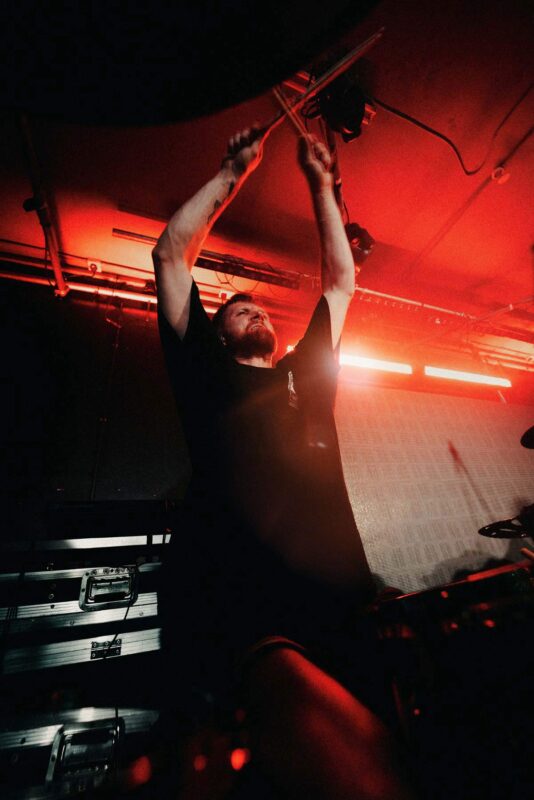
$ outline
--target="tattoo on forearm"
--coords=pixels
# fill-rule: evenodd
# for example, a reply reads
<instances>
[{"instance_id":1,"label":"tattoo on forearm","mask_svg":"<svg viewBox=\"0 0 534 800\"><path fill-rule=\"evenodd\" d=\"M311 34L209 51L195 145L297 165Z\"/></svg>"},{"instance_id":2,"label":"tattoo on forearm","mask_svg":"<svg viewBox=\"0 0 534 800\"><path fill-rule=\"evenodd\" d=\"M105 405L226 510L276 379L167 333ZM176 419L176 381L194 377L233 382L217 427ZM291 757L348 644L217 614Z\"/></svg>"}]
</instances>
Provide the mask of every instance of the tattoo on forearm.
<instances>
[{"instance_id":1,"label":"tattoo on forearm","mask_svg":"<svg viewBox=\"0 0 534 800\"><path fill-rule=\"evenodd\" d=\"M217 199L214 204L213 210L207 219L209 224L223 203ZM227 197L229 197L235 187L235 181L231 181L228 188Z\"/></svg>"},{"instance_id":2,"label":"tattoo on forearm","mask_svg":"<svg viewBox=\"0 0 534 800\"><path fill-rule=\"evenodd\" d=\"M221 206L222 202L216 199L213 210L209 216L208 217L208 223L210 223L216 213Z\"/></svg>"}]
</instances>

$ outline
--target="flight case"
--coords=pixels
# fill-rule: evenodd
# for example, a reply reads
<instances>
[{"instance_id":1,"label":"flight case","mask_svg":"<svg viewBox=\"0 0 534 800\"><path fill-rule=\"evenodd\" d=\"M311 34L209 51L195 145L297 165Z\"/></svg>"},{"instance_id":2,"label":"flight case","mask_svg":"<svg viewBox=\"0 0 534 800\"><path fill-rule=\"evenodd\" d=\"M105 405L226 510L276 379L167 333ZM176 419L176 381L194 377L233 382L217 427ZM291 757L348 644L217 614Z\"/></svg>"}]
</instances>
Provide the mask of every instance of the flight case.
<instances>
[{"instance_id":1,"label":"flight case","mask_svg":"<svg viewBox=\"0 0 534 800\"><path fill-rule=\"evenodd\" d=\"M158 675L162 668L161 633L158 616L158 583L163 552L171 539L170 531L157 526L154 533L98 536L79 535L72 538L10 542L2 544L0 583L0 628L2 632L0 710L0 781L4 798L31 800L77 795L98 788L109 774L142 751L162 708Z\"/></svg>"}]
</instances>

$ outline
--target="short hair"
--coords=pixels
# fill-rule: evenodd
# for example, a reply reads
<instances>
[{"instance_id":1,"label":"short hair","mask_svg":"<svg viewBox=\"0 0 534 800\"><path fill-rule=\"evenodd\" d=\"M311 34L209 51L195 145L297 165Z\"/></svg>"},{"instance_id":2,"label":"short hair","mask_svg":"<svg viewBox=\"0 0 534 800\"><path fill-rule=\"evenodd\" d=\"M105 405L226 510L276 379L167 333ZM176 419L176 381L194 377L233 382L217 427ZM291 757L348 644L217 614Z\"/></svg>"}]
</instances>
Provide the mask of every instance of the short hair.
<instances>
[{"instance_id":1,"label":"short hair","mask_svg":"<svg viewBox=\"0 0 534 800\"><path fill-rule=\"evenodd\" d=\"M246 293L236 293L234 295L218 308L212 318L212 322L217 332L220 333L223 326L224 316L228 307L235 303L240 302L253 303L254 299L253 295Z\"/></svg>"}]
</instances>

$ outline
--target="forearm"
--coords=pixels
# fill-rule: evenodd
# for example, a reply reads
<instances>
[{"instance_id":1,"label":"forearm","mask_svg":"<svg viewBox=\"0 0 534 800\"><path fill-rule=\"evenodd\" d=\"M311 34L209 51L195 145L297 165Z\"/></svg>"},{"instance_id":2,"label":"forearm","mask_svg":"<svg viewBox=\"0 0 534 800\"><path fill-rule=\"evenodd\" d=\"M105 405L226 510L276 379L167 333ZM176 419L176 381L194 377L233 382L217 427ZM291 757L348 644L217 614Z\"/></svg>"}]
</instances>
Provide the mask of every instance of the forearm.
<instances>
[{"instance_id":1,"label":"forearm","mask_svg":"<svg viewBox=\"0 0 534 800\"><path fill-rule=\"evenodd\" d=\"M184 337L188 325L192 277L190 273L204 241L217 218L222 213L246 178L257 166L261 159L263 142L260 130L254 126L234 136L229 140L227 153L220 171L174 214L159 239L152 253L158 294L158 302L166 319L180 337Z\"/></svg>"},{"instance_id":2,"label":"forearm","mask_svg":"<svg viewBox=\"0 0 534 800\"><path fill-rule=\"evenodd\" d=\"M339 291L350 297L355 293L355 274L354 261L339 209L336 203L332 187L328 186L312 192L312 199L319 235L321 250L321 271L322 289L325 294L331 291Z\"/></svg>"},{"instance_id":3,"label":"forearm","mask_svg":"<svg viewBox=\"0 0 534 800\"><path fill-rule=\"evenodd\" d=\"M223 166L220 171L177 211L172 217L160 237L154 251L155 264L159 262L183 263L191 270L204 241L218 217L230 202L242 181L236 179L231 168Z\"/></svg>"}]
</instances>

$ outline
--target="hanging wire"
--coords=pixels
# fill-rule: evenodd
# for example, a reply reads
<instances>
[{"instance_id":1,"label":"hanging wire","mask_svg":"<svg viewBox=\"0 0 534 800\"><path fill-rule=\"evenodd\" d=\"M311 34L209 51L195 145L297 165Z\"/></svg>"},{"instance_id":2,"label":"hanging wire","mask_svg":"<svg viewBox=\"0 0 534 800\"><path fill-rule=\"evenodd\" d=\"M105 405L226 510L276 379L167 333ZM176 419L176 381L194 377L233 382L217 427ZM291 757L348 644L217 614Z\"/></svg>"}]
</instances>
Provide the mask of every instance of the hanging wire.
<instances>
[{"instance_id":1,"label":"hanging wire","mask_svg":"<svg viewBox=\"0 0 534 800\"><path fill-rule=\"evenodd\" d=\"M222 286L227 286L231 288L235 293L245 293L254 294L256 290L260 283L260 280L257 280L254 286L250 289L245 290L237 287L232 281L228 275L223 273L222 278L218 271L214 270L216 276ZM247 280L253 280L250 278L244 278Z\"/></svg>"},{"instance_id":2,"label":"hanging wire","mask_svg":"<svg viewBox=\"0 0 534 800\"><path fill-rule=\"evenodd\" d=\"M273 296L278 299L287 299L291 294L294 290L291 288L282 289L279 291L275 291L274 284L267 284L269 290Z\"/></svg>"},{"instance_id":3,"label":"hanging wire","mask_svg":"<svg viewBox=\"0 0 534 800\"><path fill-rule=\"evenodd\" d=\"M431 134L439 138L449 145L455 154L459 162L464 173L468 176L472 176L478 173L484 166L487 162L495 141L500 131L513 113L526 98L534 86L532 82L513 104L494 130L492 135L485 155L482 161L475 168L468 168L458 147L449 137L410 115L394 107L375 97L370 97L371 101L388 112L397 116Z\"/></svg>"}]
</instances>

